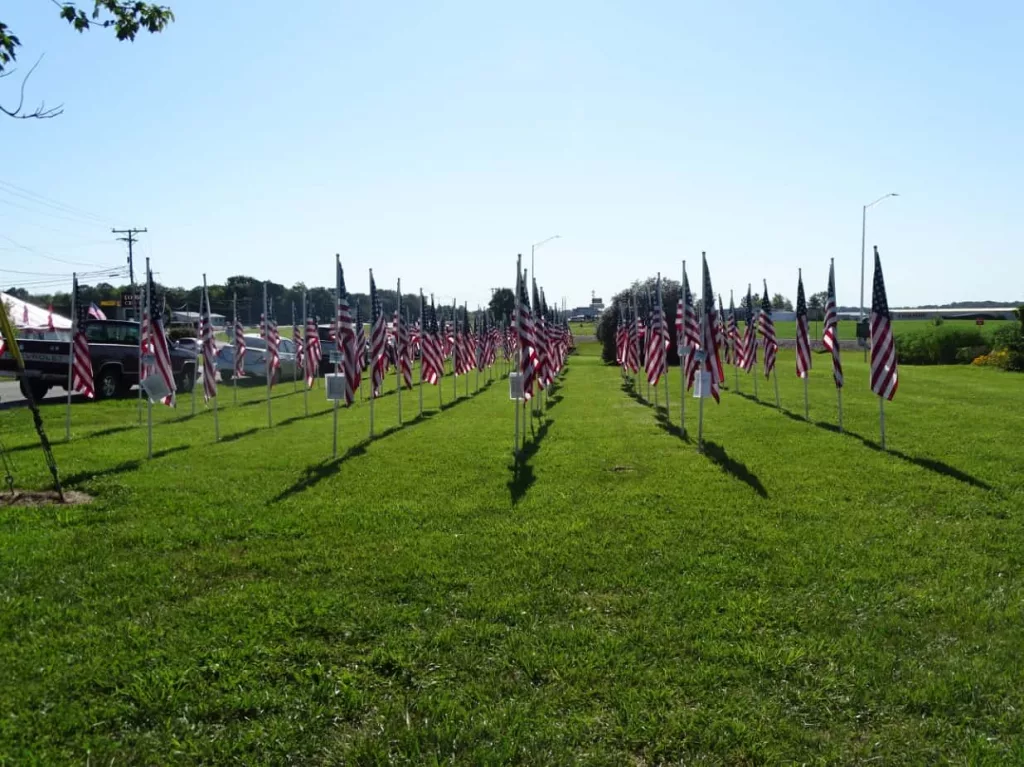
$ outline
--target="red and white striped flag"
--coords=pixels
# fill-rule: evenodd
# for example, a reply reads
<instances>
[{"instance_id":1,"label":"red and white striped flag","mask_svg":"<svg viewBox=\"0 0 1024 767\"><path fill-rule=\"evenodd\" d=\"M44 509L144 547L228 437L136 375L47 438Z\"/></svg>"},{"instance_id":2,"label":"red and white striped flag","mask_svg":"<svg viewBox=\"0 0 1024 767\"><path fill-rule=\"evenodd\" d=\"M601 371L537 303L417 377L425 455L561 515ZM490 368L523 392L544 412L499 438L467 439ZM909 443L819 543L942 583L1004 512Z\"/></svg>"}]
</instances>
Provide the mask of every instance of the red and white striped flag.
<instances>
[{"instance_id":1,"label":"red and white striped flag","mask_svg":"<svg viewBox=\"0 0 1024 767\"><path fill-rule=\"evenodd\" d=\"M798 282L796 306L796 375L801 378L806 378L811 368L811 355L808 314L802 278L802 272L798 272Z\"/></svg>"},{"instance_id":2,"label":"red and white striped flag","mask_svg":"<svg viewBox=\"0 0 1024 767\"><path fill-rule=\"evenodd\" d=\"M395 316L395 322L396 332L395 336L397 364L403 383L407 389L413 389L412 370L412 347L408 324L400 312L396 309Z\"/></svg>"},{"instance_id":3,"label":"red and white striped flag","mask_svg":"<svg viewBox=\"0 0 1024 767\"><path fill-rule=\"evenodd\" d=\"M386 354L386 333L384 316L373 277L372 270L370 270L371 335L371 369L372 397L380 397L387 363Z\"/></svg>"},{"instance_id":4,"label":"red and white striped flag","mask_svg":"<svg viewBox=\"0 0 1024 767\"><path fill-rule=\"evenodd\" d=\"M871 352L871 388L874 393L888 400L894 399L898 386L898 368L895 344L883 276L877 246L873 249L875 258L873 279L872 304L870 322Z\"/></svg>"},{"instance_id":5,"label":"red and white striped flag","mask_svg":"<svg viewBox=\"0 0 1024 767\"><path fill-rule=\"evenodd\" d=\"M826 301L824 311L823 334L822 341L825 348L831 352L834 382L837 388L842 388L844 381L840 355L840 348L838 336L838 323L837 304L834 277L834 261L830 266Z\"/></svg>"},{"instance_id":6,"label":"red and white striped flag","mask_svg":"<svg viewBox=\"0 0 1024 767\"><path fill-rule=\"evenodd\" d=\"M520 352L519 372L522 376L523 394L525 400L532 400L534 384L537 378L538 363L534 323L525 279L520 271L517 281L516 331Z\"/></svg>"},{"instance_id":7,"label":"red and white striped flag","mask_svg":"<svg viewBox=\"0 0 1024 767\"><path fill-rule=\"evenodd\" d=\"M701 326L702 338L701 348L702 358L700 365L702 372L708 373L710 382L710 391L716 402L720 401L720 386L724 380L724 376L720 357L716 332L716 326L718 322L717 314L714 307L714 296L708 266L705 258L702 253L703 278L702 309L705 316Z\"/></svg>"},{"instance_id":8,"label":"red and white striped flag","mask_svg":"<svg viewBox=\"0 0 1024 767\"><path fill-rule=\"evenodd\" d=\"M345 397L346 405L351 405L354 400L355 392L359 385L359 381L357 377L357 366L356 333L351 313L341 265L339 256L336 256L336 304L334 338L336 352L341 355L341 363L335 367L336 371L339 367L345 378Z\"/></svg>"},{"instance_id":9,"label":"red and white striped flag","mask_svg":"<svg viewBox=\"0 0 1024 767\"><path fill-rule=\"evenodd\" d=\"M76 317L72 317L73 326L72 337L72 389L90 399L94 398L94 383L90 352L87 339ZM73 282L73 294L77 299L78 289L77 277ZM0 354L2 354L2 343L0 343Z\"/></svg>"},{"instance_id":10,"label":"red and white striped flag","mask_svg":"<svg viewBox=\"0 0 1024 767\"><path fill-rule=\"evenodd\" d=\"M764 372L766 379L770 376L775 365L778 347L774 324L771 314L771 304L765 280L764 285L765 292L762 300L758 323L758 328L763 340L764 356Z\"/></svg>"},{"instance_id":11,"label":"red and white striped flag","mask_svg":"<svg viewBox=\"0 0 1024 767\"><path fill-rule=\"evenodd\" d=\"M151 364L143 366L143 381L151 375L157 375L161 377L165 387L171 392L161 400L164 405L174 407L176 403L175 398L176 386L173 375L168 341L162 325L162 312L154 310L153 306L155 290L151 272L147 276L148 291L146 306L143 316L143 326L145 330L144 345L145 353L151 355L153 360Z\"/></svg>"},{"instance_id":12,"label":"red and white striped flag","mask_svg":"<svg viewBox=\"0 0 1024 767\"><path fill-rule=\"evenodd\" d=\"M679 323L679 310L682 310L682 334L677 339L678 349L683 368L683 373L687 391L692 388L699 365L697 353L701 345L701 329L692 294L689 287L688 278L684 267L680 301L681 305L677 310L677 330Z\"/></svg>"},{"instance_id":13,"label":"red and white striped flag","mask_svg":"<svg viewBox=\"0 0 1024 767\"><path fill-rule=\"evenodd\" d=\"M308 317L305 324L304 353L303 363L304 375L307 388L311 388L317 376L322 357L322 349L317 326L314 317Z\"/></svg>"},{"instance_id":14,"label":"red and white striped flag","mask_svg":"<svg viewBox=\"0 0 1024 767\"><path fill-rule=\"evenodd\" d=\"M244 359L246 352L246 346L244 336L244 328L242 323L238 316L237 309L237 297L236 295L233 304L234 312L233 328L234 334L233 344L234 368L233 373L236 378L243 376L245 371L244 364Z\"/></svg>"},{"instance_id":15,"label":"red and white striped flag","mask_svg":"<svg viewBox=\"0 0 1024 767\"><path fill-rule=\"evenodd\" d=\"M211 312L208 292L204 284L201 313L201 326L203 369L203 384L204 398L207 402L217 395L216 376L216 343L211 320Z\"/></svg>"},{"instance_id":16,"label":"red and white striped flag","mask_svg":"<svg viewBox=\"0 0 1024 767\"><path fill-rule=\"evenodd\" d=\"M298 369L304 369L305 349L303 334L298 325L294 302L292 304L292 341L295 347L295 364Z\"/></svg>"},{"instance_id":17,"label":"red and white striped flag","mask_svg":"<svg viewBox=\"0 0 1024 767\"><path fill-rule=\"evenodd\" d=\"M741 365L739 347L740 339L732 291L730 291L730 308L727 323L726 335L727 341L725 359L726 363L731 363L738 367Z\"/></svg>"},{"instance_id":18,"label":"red and white striped flag","mask_svg":"<svg viewBox=\"0 0 1024 767\"><path fill-rule=\"evenodd\" d=\"M660 273L656 285L655 299L652 310L651 323L648 347L648 355L644 362L648 381L652 386L656 386L666 371L667 357L667 350L669 342L668 328L663 307L662 298Z\"/></svg>"},{"instance_id":19,"label":"red and white striped flag","mask_svg":"<svg viewBox=\"0 0 1024 767\"><path fill-rule=\"evenodd\" d=\"M750 285L748 283L748 293L746 302L745 330L740 349L740 366L747 374L752 371L757 362L757 348L754 315L754 306L753 297Z\"/></svg>"}]
</instances>

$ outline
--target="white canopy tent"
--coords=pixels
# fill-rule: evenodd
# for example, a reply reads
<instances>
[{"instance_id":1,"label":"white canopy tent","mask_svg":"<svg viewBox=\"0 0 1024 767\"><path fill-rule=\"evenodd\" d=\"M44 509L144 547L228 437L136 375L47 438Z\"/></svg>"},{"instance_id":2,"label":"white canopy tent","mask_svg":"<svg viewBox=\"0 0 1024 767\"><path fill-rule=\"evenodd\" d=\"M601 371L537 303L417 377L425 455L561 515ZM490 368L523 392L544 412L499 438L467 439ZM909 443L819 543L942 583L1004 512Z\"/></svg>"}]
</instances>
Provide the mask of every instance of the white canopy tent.
<instances>
[{"instance_id":1,"label":"white canopy tent","mask_svg":"<svg viewBox=\"0 0 1024 767\"><path fill-rule=\"evenodd\" d=\"M52 333L52 338L60 338L67 339L67 331L70 331L72 325L71 320L55 313L52 316L55 331L65 331L64 333L49 331L49 320L50 314L48 310L24 301L7 293L0 293L0 299L6 307L8 315L19 334L26 331L35 336L41 336L45 338L47 333Z\"/></svg>"}]
</instances>

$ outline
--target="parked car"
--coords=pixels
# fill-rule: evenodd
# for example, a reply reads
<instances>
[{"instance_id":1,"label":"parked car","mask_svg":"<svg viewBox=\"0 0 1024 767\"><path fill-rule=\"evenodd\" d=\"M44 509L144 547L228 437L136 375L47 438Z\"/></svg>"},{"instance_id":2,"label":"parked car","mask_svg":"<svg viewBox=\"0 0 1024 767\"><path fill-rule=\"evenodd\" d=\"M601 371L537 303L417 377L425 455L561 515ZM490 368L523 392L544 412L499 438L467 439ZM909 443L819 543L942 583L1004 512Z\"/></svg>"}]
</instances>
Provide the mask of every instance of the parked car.
<instances>
[{"instance_id":1,"label":"parked car","mask_svg":"<svg viewBox=\"0 0 1024 767\"><path fill-rule=\"evenodd\" d=\"M139 323L132 321L104 320L90 320L82 325L89 346L96 397L101 399L125 395L139 381ZM69 341L20 339L18 343L26 365L25 376L20 378L20 386L26 397L30 391L35 400L42 399L54 385L67 389ZM195 353L171 344L170 351L172 372L178 393L190 393L195 382L196 362ZM18 369L9 350L0 357L0 371L14 373Z\"/></svg>"},{"instance_id":2,"label":"parked car","mask_svg":"<svg viewBox=\"0 0 1024 767\"><path fill-rule=\"evenodd\" d=\"M201 342L199 338L186 337L175 340L176 345L183 350L190 352L194 355L198 355L201 350Z\"/></svg>"},{"instance_id":3,"label":"parked car","mask_svg":"<svg viewBox=\"0 0 1024 767\"><path fill-rule=\"evenodd\" d=\"M245 375L265 380L267 360L266 341L258 335L245 334L246 351L243 360ZM274 380L289 380L296 376L296 362L295 345L290 339L281 337L278 354L281 365ZM219 349L216 356L216 364L222 381L231 381L234 376L234 344L228 343Z\"/></svg>"}]
</instances>

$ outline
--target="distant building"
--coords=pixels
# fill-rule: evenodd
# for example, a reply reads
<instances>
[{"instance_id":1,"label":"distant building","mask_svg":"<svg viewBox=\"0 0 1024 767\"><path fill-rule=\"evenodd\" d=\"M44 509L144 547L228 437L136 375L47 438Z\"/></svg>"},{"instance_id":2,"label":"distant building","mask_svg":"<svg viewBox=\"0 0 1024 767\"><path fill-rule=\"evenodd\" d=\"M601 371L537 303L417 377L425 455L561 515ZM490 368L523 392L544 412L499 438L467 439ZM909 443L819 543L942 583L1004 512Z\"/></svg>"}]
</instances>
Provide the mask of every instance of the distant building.
<instances>
[{"instance_id":1,"label":"distant building","mask_svg":"<svg viewBox=\"0 0 1024 767\"><path fill-rule=\"evenodd\" d=\"M177 311L171 312L171 326L188 326L198 330L201 315L197 312ZM223 315L211 313L211 325L216 329L222 329L226 327L226 317Z\"/></svg>"}]
</instances>

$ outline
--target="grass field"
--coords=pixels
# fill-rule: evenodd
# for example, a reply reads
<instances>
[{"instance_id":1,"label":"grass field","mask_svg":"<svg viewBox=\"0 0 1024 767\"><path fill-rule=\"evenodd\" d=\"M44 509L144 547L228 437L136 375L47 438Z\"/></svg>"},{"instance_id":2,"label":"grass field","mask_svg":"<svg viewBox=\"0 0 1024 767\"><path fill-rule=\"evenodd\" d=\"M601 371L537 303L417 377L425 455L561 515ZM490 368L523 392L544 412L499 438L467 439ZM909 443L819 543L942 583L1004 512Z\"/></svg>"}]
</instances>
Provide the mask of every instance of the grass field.
<instances>
[{"instance_id":1,"label":"grass field","mask_svg":"<svg viewBox=\"0 0 1024 767\"><path fill-rule=\"evenodd\" d=\"M790 352L778 357L783 412L751 398L751 379L706 408L706 454L678 434L679 371L670 374L671 422L629 390L589 343L573 358L518 468L511 461L512 412L504 380L459 401L436 410L437 390L426 389L427 414L398 428L393 393L376 403L377 440L367 441L369 407L363 402L340 415L340 460L330 461L331 417L321 389L310 397L310 417L289 382L274 391L275 428L267 429L262 387L246 388L237 407L225 391L220 444L213 444L212 414L156 408L155 458L149 462L132 400L74 406L73 442L54 446L66 483L96 495L95 504L67 509L0 509L0 763L364 763L461 764L858 763L1024 763L1024 523L1024 379L987 368L902 368L898 398L886 408L890 453L877 449L878 407L856 355L846 356L845 435L835 432L835 396L824 357L815 355L808 424ZM0 410L0 433L23 486L44 487L46 475L25 410ZM45 418L52 439L63 436L63 408L48 407ZM697 429L697 400L687 400L687 427ZM404 397L408 420L417 398ZM762 378L761 400L774 399Z\"/></svg>"}]
</instances>

